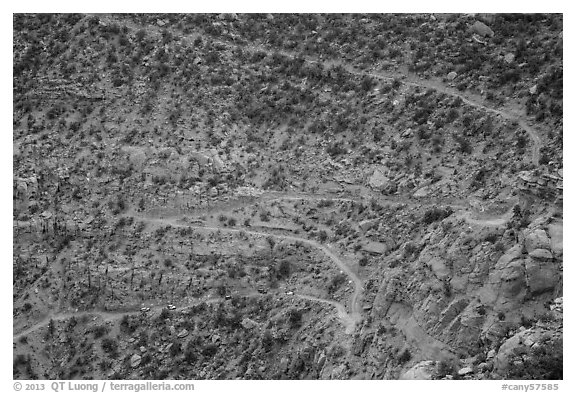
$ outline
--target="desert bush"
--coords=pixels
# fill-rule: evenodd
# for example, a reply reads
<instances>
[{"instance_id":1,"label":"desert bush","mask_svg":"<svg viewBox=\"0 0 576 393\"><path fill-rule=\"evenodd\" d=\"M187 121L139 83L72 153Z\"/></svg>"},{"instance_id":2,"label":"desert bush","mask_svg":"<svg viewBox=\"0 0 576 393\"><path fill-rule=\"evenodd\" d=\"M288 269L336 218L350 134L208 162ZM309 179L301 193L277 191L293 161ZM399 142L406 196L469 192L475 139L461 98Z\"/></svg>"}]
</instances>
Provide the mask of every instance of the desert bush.
<instances>
[{"instance_id":1,"label":"desert bush","mask_svg":"<svg viewBox=\"0 0 576 393\"><path fill-rule=\"evenodd\" d=\"M398 362L401 364L403 364L411 360L412 356L412 355L408 349L405 349L402 353L398 358Z\"/></svg>"},{"instance_id":2,"label":"desert bush","mask_svg":"<svg viewBox=\"0 0 576 393\"><path fill-rule=\"evenodd\" d=\"M104 336L109 332L109 328L107 326L103 325L100 325L93 328L92 331L93 334L95 339L98 339Z\"/></svg>"},{"instance_id":3,"label":"desert bush","mask_svg":"<svg viewBox=\"0 0 576 393\"><path fill-rule=\"evenodd\" d=\"M104 338L101 343L101 346L104 352L105 352L112 358L117 358L119 354L118 351L118 344L116 340L112 338Z\"/></svg>"},{"instance_id":4,"label":"desert bush","mask_svg":"<svg viewBox=\"0 0 576 393\"><path fill-rule=\"evenodd\" d=\"M346 275L342 273L336 275L332 278L328 287L328 292L332 293L338 290L341 285L346 282Z\"/></svg>"},{"instance_id":5,"label":"desert bush","mask_svg":"<svg viewBox=\"0 0 576 393\"><path fill-rule=\"evenodd\" d=\"M290 308L287 313L288 316L288 320L292 328L296 328L301 326L303 312L294 308Z\"/></svg>"},{"instance_id":6,"label":"desert bush","mask_svg":"<svg viewBox=\"0 0 576 393\"><path fill-rule=\"evenodd\" d=\"M458 150L462 153L471 154L473 150L471 145L468 139L462 136L458 135L454 135L454 139L458 144Z\"/></svg>"},{"instance_id":7,"label":"desert bush","mask_svg":"<svg viewBox=\"0 0 576 393\"><path fill-rule=\"evenodd\" d=\"M531 348L527 356L523 356L521 360L517 362L511 362L510 367L506 375L506 379L529 380L559 380L563 379L563 339L556 339Z\"/></svg>"}]
</instances>

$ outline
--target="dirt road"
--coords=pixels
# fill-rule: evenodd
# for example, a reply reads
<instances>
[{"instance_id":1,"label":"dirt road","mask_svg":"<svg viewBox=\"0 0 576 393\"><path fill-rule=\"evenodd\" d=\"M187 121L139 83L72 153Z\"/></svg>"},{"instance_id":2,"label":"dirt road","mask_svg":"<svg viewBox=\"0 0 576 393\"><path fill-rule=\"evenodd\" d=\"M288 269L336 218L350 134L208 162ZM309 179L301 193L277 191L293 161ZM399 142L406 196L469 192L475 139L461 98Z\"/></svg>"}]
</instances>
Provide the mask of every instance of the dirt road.
<instances>
[{"instance_id":1,"label":"dirt road","mask_svg":"<svg viewBox=\"0 0 576 393\"><path fill-rule=\"evenodd\" d=\"M331 250L329 245L321 244L317 241L295 236L276 234L251 230L247 228L230 228L192 225L179 222L182 217L160 218L151 218L134 214L129 216L142 221L177 227L193 228L198 230L217 231L231 233L237 233L241 232L255 236L269 236L293 242L302 242L322 251L335 265L347 275L353 284L354 290L349 300L350 313L346 311L346 307L342 304L333 300L319 298L302 294L295 294L301 298L327 304L336 308L337 314L342 321L348 334L354 333L356 324L362 320L360 300L363 286L362 281L350 268L346 263ZM125 315L139 314L141 310L123 311L102 311L93 310L89 311L54 313L49 314L40 321L24 330L14 334L14 341L47 325L51 320L60 321L75 317L91 316L98 317L105 321L120 319ZM501 216L484 219L472 219L469 211L461 211L456 213L458 218L464 219L469 224L484 226L504 226L512 216L512 208ZM287 196L275 195L272 200L317 200L354 201L353 199L333 198L322 196L305 195L301 196L293 195ZM195 304L219 302L223 300L218 298L201 301L183 307L189 307ZM150 313L160 312L163 306L151 307ZM460 210L462 206L454 206Z\"/></svg>"},{"instance_id":2,"label":"dirt road","mask_svg":"<svg viewBox=\"0 0 576 393\"><path fill-rule=\"evenodd\" d=\"M21 337L29 334L43 327L48 326L51 320L56 321L65 321L74 317L77 319L84 317L92 317L99 318L103 322L118 320L127 315L134 315L143 313L140 309L127 311L123 310L113 311L109 311L91 310L75 312L61 312L51 313L46 316L40 321L29 327L13 335L13 340L16 341ZM178 310L186 309L201 304L210 304L224 301L224 298L212 298L187 304L187 305L178 307ZM151 317L157 314L159 315L166 306L152 306L146 314Z\"/></svg>"},{"instance_id":3,"label":"dirt road","mask_svg":"<svg viewBox=\"0 0 576 393\"><path fill-rule=\"evenodd\" d=\"M340 60L325 61L309 57L303 57L305 61L312 64L320 64L325 67L340 65L351 74L359 76L370 76L377 79L390 81L397 80L402 84L432 89L450 96L459 98L466 104L496 115L508 120L515 121L529 136L532 140L532 160L535 165L539 165L542 142L538 132L528 124L527 119L524 115L512 110L497 109L483 104L484 98L470 92L461 92L444 84L438 80L425 80L412 75L403 74L396 72L380 72L358 70L350 64ZM265 46L252 44L244 45L216 38L210 37L214 41L226 46L235 48L240 46L245 50L251 52L261 51L269 54L278 53L291 58L296 58L299 54L280 49L271 49ZM115 22L127 25L132 29L138 29L145 28L147 32L161 37L162 29L154 25L140 26L132 22L124 20L120 21L112 15L99 15L100 19L111 23ZM175 32L175 36L184 43L191 45L198 36L202 36L203 32L196 32L185 34Z\"/></svg>"},{"instance_id":4,"label":"dirt road","mask_svg":"<svg viewBox=\"0 0 576 393\"><path fill-rule=\"evenodd\" d=\"M261 236L266 237L270 236L292 242L302 242L320 250L341 270L345 273L353 284L354 290L349 302L350 312L349 316L345 310L345 307L339 303L331 300L315 298L308 296L307 299L312 300L316 299L321 300L336 307L347 327L347 331L351 331L355 330L349 326L354 325L361 320L361 307L359 303L362 291L362 281L350 268L347 264L338 257L327 245L323 245L313 240L308 239L295 236L275 234L251 230L247 228L232 228L194 225L180 223L181 217L163 218L149 218L137 215L130 215L130 217L146 222L151 223L151 222L163 225L170 225L174 227L192 228L197 230L210 231L219 231L223 233L241 233L257 236Z\"/></svg>"}]
</instances>

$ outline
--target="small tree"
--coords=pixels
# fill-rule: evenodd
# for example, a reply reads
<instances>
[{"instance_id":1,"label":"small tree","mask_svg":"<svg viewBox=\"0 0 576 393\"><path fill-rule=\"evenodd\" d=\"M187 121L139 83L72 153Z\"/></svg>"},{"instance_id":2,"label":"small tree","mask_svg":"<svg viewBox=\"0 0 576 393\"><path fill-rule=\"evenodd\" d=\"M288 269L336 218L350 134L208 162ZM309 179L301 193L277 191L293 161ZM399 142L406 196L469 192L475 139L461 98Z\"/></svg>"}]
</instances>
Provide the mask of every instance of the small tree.
<instances>
[{"instance_id":1,"label":"small tree","mask_svg":"<svg viewBox=\"0 0 576 393\"><path fill-rule=\"evenodd\" d=\"M288 311L288 319L292 328L296 328L301 326L302 318L302 311L294 308L290 308Z\"/></svg>"}]
</instances>

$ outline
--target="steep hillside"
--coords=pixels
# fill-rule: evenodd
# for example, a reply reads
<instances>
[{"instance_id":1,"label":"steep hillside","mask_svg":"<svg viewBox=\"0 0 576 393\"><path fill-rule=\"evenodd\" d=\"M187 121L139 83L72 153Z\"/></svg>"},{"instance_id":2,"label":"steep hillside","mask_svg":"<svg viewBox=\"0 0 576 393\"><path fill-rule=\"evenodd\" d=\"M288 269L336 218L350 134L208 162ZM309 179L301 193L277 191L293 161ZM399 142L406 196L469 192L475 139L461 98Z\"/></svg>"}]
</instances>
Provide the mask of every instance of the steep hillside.
<instances>
[{"instance_id":1,"label":"steep hillside","mask_svg":"<svg viewBox=\"0 0 576 393\"><path fill-rule=\"evenodd\" d=\"M172 379L503 378L561 378L562 316L562 15L278 15L194 14L34 15L14 14L14 114L13 118L14 178L14 376L18 378Z\"/></svg>"}]
</instances>

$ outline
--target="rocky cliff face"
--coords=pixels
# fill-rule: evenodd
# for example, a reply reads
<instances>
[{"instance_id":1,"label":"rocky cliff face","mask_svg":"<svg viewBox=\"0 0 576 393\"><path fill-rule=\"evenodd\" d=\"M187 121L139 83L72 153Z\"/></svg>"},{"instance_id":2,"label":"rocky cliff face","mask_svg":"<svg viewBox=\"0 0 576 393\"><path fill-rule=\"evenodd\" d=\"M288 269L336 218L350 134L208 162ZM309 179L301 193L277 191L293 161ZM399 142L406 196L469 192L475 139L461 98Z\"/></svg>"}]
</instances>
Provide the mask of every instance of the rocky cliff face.
<instances>
[{"instance_id":1,"label":"rocky cliff face","mask_svg":"<svg viewBox=\"0 0 576 393\"><path fill-rule=\"evenodd\" d=\"M562 15L350 15L292 14L270 15L144 14L84 15L14 15L14 159L14 378L151 378L255 379L500 378L557 377L561 359L563 262L562 229Z\"/></svg>"},{"instance_id":2,"label":"rocky cliff face","mask_svg":"<svg viewBox=\"0 0 576 393\"><path fill-rule=\"evenodd\" d=\"M506 377L515 363L514 357L524 353L535 345L545 347L553 345L561 337L562 315L557 306L552 312L550 306L562 293L562 248L560 244L562 223L544 215L525 228L518 231L503 228L496 231L500 240L494 244L493 236L486 236L482 228L468 228L460 232L445 223L431 232L415 262L402 268L387 272L374 300L373 319L386 321L400 330L414 357L415 365L403 374L404 378L444 377L424 371L430 369L430 361L451 363L455 370L471 365L478 378Z\"/></svg>"}]
</instances>

